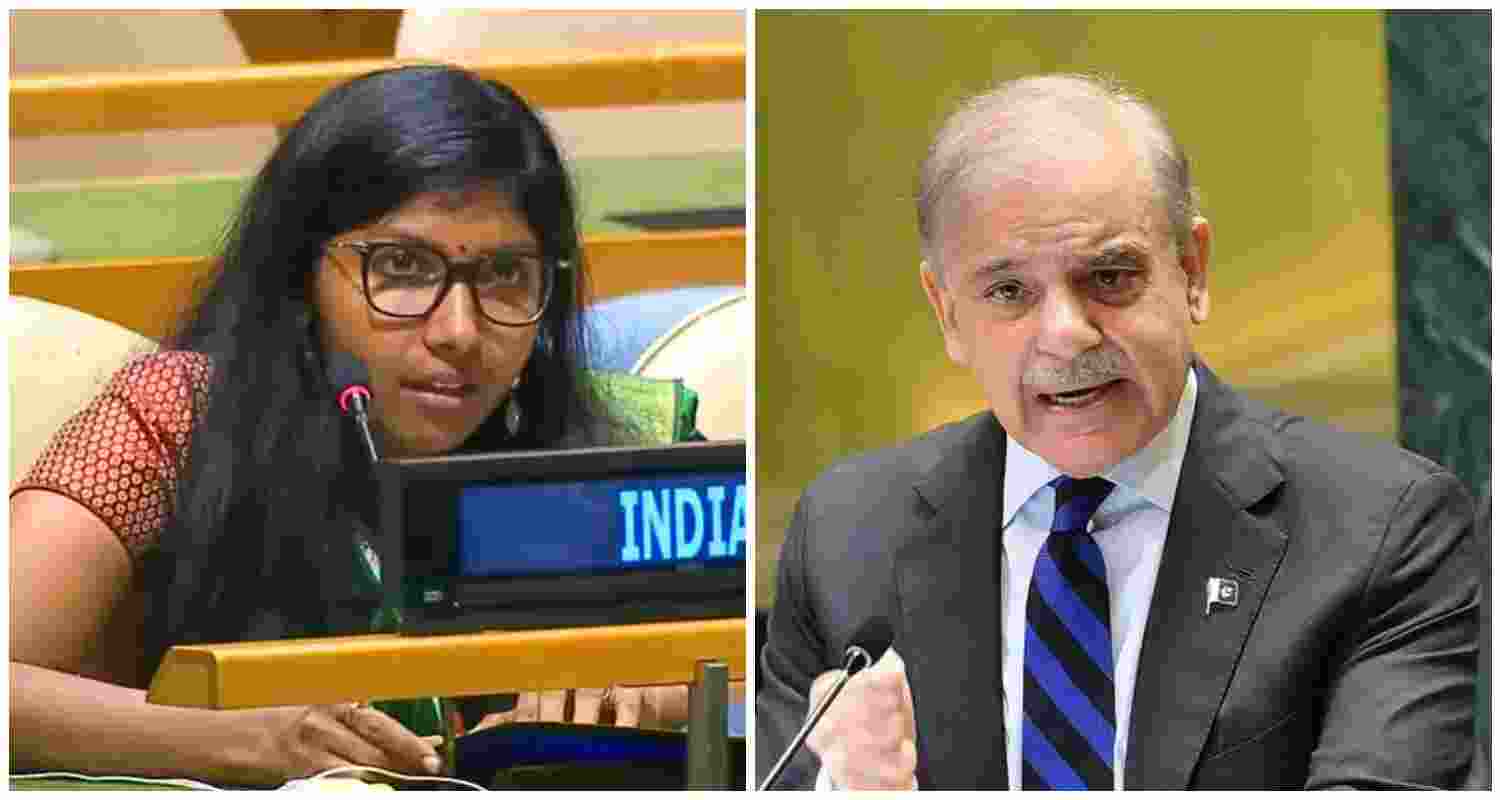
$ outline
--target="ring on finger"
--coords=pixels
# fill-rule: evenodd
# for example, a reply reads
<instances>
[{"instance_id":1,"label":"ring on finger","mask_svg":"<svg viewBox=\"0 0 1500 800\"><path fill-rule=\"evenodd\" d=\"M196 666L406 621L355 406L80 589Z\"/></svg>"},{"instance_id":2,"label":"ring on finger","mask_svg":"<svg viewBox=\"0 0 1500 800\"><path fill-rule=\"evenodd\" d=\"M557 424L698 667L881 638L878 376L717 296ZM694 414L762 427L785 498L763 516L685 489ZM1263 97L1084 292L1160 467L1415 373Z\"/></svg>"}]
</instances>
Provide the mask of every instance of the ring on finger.
<instances>
[{"instance_id":1,"label":"ring on finger","mask_svg":"<svg viewBox=\"0 0 1500 800\"><path fill-rule=\"evenodd\" d=\"M355 716L360 709L363 708L363 704L359 702L354 702L345 706L337 713L336 718L343 726L353 729Z\"/></svg>"}]
</instances>

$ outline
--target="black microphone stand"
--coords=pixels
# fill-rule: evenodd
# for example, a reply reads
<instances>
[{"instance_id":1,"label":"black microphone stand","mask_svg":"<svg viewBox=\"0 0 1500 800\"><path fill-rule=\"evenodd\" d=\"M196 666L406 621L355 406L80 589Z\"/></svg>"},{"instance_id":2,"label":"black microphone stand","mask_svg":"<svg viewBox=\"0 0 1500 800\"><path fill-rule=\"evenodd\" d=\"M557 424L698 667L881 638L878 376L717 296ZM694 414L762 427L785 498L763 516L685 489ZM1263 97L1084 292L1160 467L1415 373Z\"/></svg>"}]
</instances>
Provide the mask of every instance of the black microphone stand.
<instances>
[{"instance_id":1,"label":"black microphone stand","mask_svg":"<svg viewBox=\"0 0 1500 800\"><path fill-rule=\"evenodd\" d=\"M361 392L352 392L350 399L350 406L363 440L372 465L379 462L378 452L371 433L368 416L367 396Z\"/></svg>"},{"instance_id":2,"label":"black microphone stand","mask_svg":"<svg viewBox=\"0 0 1500 800\"><path fill-rule=\"evenodd\" d=\"M842 674L832 688L822 699L810 715L789 746L761 784L758 791L766 791L777 781L812 730L850 679L856 674L871 665L873 661L869 653L862 646L852 645L846 650L846 656ZM864 662L856 666L857 661Z\"/></svg>"}]
</instances>

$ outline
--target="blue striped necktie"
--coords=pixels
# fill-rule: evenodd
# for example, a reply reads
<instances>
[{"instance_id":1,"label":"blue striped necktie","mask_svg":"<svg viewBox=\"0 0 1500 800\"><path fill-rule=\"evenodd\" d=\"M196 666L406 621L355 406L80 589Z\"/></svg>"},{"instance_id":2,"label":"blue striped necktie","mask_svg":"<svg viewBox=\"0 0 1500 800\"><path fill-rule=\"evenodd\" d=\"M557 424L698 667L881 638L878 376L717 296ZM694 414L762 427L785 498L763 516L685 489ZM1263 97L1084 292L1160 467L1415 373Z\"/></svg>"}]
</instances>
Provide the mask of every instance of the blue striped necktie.
<instances>
[{"instance_id":1,"label":"blue striped necktie","mask_svg":"<svg viewBox=\"0 0 1500 800\"><path fill-rule=\"evenodd\" d=\"M1110 631L1109 598L1101 549L1087 530L1088 521L1115 485L1102 478L1074 479L1063 475L1050 483L1056 493L1056 508L1050 535L1037 558L1027 599L1022 731L1023 789L1113 789L1113 760L1115 733L1114 678Z\"/></svg>"}]
</instances>

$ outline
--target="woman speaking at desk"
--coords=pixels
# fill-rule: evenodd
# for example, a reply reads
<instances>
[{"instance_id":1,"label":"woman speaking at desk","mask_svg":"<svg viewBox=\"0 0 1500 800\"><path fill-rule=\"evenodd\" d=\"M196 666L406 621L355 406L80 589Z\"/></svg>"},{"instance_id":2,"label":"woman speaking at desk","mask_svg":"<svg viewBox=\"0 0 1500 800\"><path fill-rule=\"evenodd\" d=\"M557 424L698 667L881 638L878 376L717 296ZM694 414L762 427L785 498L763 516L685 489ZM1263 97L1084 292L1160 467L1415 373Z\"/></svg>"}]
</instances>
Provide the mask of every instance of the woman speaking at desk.
<instances>
[{"instance_id":1,"label":"woman speaking at desk","mask_svg":"<svg viewBox=\"0 0 1500 800\"><path fill-rule=\"evenodd\" d=\"M580 245L568 177L554 142L537 116L514 92L447 67L405 67L364 76L328 92L285 136L254 181L226 237L218 274L166 347L123 368L93 403L64 427L11 496L11 769L76 769L99 773L186 775L223 783L266 784L353 762L417 774L438 768L433 746L375 708L350 706L213 711L147 705L143 690L168 646L174 645L368 632L379 598L360 577L354 547L376 524L370 470L353 427L341 418L325 372L332 353L350 353L369 367L376 437L384 455L407 456L623 442L629 433L604 410L581 373Z\"/></svg>"}]
</instances>

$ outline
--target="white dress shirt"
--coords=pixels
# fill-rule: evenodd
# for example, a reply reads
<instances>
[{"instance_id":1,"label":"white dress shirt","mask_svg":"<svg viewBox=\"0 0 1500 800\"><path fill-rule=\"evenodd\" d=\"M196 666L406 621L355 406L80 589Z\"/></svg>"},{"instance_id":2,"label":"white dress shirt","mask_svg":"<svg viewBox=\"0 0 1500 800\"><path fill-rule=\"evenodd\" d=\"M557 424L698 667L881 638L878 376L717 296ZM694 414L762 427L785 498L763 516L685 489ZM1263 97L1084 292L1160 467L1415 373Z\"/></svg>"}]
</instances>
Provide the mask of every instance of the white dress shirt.
<instances>
[{"instance_id":1,"label":"white dress shirt","mask_svg":"<svg viewBox=\"0 0 1500 800\"><path fill-rule=\"evenodd\" d=\"M1104 557L1110 600L1110 619L1115 685L1114 789L1122 789L1136 671L1155 582L1196 405L1197 380L1190 367L1178 407L1169 424L1147 446L1102 474L1117 485L1092 517L1090 525ZM1021 789L1025 608L1035 561L1049 534L1055 507L1054 490L1045 485L1062 473L1007 435L1002 522L1003 569L1000 596L1005 639L1002 660L1003 707L1009 789ZM820 769L814 786L818 789L834 789L828 771Z\"/></svg>"},{"instance_id":2,"label":"white dress shirt","mask_svg":"<svg viewBox=\"0 0 1500 800\"><path fill-rule=\"evenodd\" d=\"M1115 684L1114 789L1123 789L1123 777L1136 672L1146 623L1196 403L1197 379L1191 368L1174 418L1147 446L1102 474L1117 485L1091 519L1090 528L1103 554L1110 600L1110 624ZM1035 561L1049 534L1055 508L1055 491L1046 485L1061 472L1007 436L1002 525L1004 564L1000 591L1005 640L1002 658L1003 705L1010 789L1021 789L1025 608Z\"/></svg>"}]
</instances>

